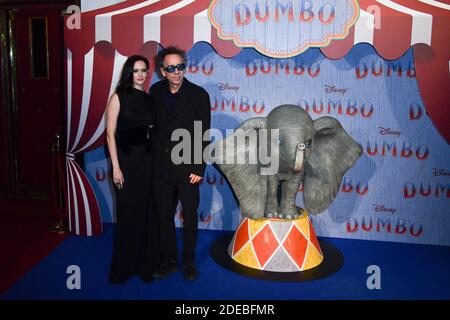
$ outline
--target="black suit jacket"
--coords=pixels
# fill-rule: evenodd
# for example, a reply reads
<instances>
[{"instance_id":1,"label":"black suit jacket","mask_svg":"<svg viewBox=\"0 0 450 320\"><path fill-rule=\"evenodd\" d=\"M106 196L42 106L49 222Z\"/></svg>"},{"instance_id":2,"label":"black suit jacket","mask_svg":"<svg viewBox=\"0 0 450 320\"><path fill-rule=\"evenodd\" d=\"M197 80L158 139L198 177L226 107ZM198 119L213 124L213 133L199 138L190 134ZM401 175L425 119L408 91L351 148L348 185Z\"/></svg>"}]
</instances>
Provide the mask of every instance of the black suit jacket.
<instances>
[{"instance_id":1,"label":"black suit jacket","mask_svg":"<svg viewBox=\"0 0 450 320\"><path fill-rule=\"evenodd\" d=\"M165 96L169 89L169 84L167 80L162 80L154 84L150 89L150 94L155 108L156 122L154 130L154 168L156 177L167 177L177 183L189 183L189 175L193 173L199 176L203 176L205 171L206 165L203 156L203 152L209 141L209 136L207 141L202 141L206 130L210 129L211 113L209 94L203 88L192 83L185 78L178 92L178 96L175 110L170 121L167 115L166 97ZM171 141L172 133L177 129L185 129L190 135L190 159L188 163L174 164L171 157L172 149L181 141ZM194 136L194 121L201 121L201 137ZM195 157L201 163L194 163ZM197 157L193 156L197 149ZM183 153L177 152L177 154L184 155ZM193 138L198 138L196 142ZM201 155L198 154L201 149Z\"/></svg>"}]
</instances>

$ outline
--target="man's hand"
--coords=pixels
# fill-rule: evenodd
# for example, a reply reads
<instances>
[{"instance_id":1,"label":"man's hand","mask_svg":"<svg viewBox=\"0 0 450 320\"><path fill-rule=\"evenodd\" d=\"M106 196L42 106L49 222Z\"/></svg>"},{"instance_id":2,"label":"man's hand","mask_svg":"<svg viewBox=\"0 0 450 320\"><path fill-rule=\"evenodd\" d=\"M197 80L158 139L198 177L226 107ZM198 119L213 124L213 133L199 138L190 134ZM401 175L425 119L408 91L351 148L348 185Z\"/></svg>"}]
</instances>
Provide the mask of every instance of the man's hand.
<instances>
[{"instance_id":1,"label":"man's hand","mask_svg":"<svg viewBox=\"0 0 450 320\"><path fill-rule=\"evenodd\" d=\"M192 184L199 183L202 179L202 177L194 174L192 172L189 177L191 185Z\"/></svg>"}]
</instances>

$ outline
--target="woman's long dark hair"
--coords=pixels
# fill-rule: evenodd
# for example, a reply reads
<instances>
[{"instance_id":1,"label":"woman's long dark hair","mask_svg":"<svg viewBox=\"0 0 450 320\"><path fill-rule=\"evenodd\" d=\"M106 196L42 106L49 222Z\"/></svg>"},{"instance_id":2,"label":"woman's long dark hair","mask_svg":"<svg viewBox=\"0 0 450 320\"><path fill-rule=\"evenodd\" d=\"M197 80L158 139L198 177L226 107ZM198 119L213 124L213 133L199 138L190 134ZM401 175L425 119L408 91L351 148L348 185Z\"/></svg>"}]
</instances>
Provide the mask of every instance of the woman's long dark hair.
<instances>
[{"instance_id":1,"label":"woman's long dark hair","mask_svg":"<svg viewBox=\"0 0 450 320\"><path fill-rule=\"evenodd\" d=\"M124 64L122 70L120 79L116 88L116 92L120 93L127 92L127 93L131 92L133 84L133 74L134 64L138 61L143 61L146 65L148 71L149 67L149 63L148 59L142 56L138 55L133 55L128 58Z\"/></svg>"}]
</instances>

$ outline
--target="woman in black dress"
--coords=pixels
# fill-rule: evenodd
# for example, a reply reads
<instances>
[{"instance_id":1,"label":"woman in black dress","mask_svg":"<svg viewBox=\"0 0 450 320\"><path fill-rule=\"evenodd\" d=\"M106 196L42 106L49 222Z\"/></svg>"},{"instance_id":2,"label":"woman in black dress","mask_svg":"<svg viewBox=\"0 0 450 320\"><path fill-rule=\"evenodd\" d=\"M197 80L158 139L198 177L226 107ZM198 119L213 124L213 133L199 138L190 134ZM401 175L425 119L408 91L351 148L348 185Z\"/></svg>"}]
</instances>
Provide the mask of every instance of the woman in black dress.
<instances>
[{"instance_id":1,"label":"woman in black dress","mask_svg":"<svg viewBox=\"0 0 450 320\"><path fill-rule=\"evenodd\" d=\"M156 215L152 211L151 195L152 175L152 166L151 133L154 122L154 111L151 99L144 89L144 84L148 76L149 62L145 57L135 55L128 58L123 67L121 77L115 92L111 97L107 107L107 142L112 164L112 173L116 196L116 222L112 258L109 281L114 284L121 284L137 274L144 282L151 282L153 270L159 265L159 253Z\"/></svg>"}]
</instances>

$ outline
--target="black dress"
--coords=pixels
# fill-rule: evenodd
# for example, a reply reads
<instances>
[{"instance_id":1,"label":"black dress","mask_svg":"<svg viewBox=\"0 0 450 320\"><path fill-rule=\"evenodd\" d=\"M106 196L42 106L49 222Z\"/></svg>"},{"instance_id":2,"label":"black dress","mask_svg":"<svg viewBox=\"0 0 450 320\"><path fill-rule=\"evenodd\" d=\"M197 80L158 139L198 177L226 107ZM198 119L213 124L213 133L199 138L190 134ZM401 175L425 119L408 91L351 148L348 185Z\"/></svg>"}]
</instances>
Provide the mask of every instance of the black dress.
<instances>
[{"instance_id":1,"label":"black dress","mask_svg":"<svg viewBox=\"0 0 450 320\"><path fill-rule=\"evenodd\" d=\"M138 275L143 281L148 282L152 280L152 273L159 265L159 246L158 221L152 209L151 189L152 183L152 150L151 145L152 129L154 122L154 109L149 95L145 92L133 88L128 92L117 92L120 103L120 111L118 116L116 134L116 142L119 165L124 177L123 189L115 188L116 198L116 222L112 258L109 281L115 284L123 283L133 276Z\"/></svg>"}]
</instances>

